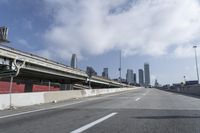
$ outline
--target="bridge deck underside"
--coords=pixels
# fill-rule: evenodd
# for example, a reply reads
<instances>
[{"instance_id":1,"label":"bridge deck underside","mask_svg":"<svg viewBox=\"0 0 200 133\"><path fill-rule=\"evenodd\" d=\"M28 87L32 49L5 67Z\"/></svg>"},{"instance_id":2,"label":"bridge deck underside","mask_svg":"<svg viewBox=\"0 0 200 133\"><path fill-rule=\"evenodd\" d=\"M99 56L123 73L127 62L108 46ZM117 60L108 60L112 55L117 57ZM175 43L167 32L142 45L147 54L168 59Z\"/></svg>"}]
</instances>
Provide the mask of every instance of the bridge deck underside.
<instances>
[{"instance_id":1,"label":"bridge deck underside","mask_svg":"<svg viewBox=\"0 0 200 133\"><path fill-rule=\"evenodd\" d=\"M19 74L16 78L19 79L23 79L30 80L28 79L35 80L41 80L54 82L66 84L84 83L86 79L86 78L84 79L83 77L82 79L78 78L71 78L76 76L74 75L62 76L50 74L51 73L45 73L33 71L22 69Z\"/></svg>"}]
</instances>

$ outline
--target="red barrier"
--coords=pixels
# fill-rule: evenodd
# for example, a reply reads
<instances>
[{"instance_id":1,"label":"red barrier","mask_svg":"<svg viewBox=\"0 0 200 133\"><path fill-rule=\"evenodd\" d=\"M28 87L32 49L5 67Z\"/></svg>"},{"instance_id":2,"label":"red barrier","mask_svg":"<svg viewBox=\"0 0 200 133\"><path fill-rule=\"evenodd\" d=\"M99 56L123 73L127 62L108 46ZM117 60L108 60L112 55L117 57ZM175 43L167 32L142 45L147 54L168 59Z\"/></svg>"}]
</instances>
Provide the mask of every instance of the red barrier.
<instances>
[{"instance_id":1,"label":"red barrier","mask_svg":"<svg viewBox=\"0 0 200 133\"><path fill-rule=\"evenodd\" d=\"M25 84L18 84L14 82L13 81L12 92L13 93L21 93L25 92ZM9 93L10 83L11 82L8 82L0 81L0 94L5 94ZM33 85L33 89L32 87L33 92L40 92L49 91L49 86L45 85ZM50 89L50 91L58 91L61 89L57 86L51 86Z\"/></svg>"},{"instance_id":2,"label":"red barrier","mask_svg":"<svg viewBox=\"0 0 200 133\"><path fill-rule=\"evenodd\" d=\"M0 94L4 94L9 93L10 83L11 82L6 82L0 81ZM24 91L25 85L23 84L18 84L14 82L12 88L12 93L23 93Z\"/></svg>"}]
</instances>

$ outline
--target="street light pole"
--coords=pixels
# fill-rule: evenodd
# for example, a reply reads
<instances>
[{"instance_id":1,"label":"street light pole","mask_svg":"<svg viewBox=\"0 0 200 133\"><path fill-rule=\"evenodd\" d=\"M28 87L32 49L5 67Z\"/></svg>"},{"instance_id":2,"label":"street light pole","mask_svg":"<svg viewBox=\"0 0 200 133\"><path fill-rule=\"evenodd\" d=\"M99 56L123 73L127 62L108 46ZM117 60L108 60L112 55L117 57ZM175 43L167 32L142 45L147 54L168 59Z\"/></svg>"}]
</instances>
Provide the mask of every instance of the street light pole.
<instances>
[{"instance_id":1,"label":"street light pole","mask_svg":"<svg viewBox=\"0 0 200 133\"><path fill-rule=\"evenodd\" d=\"M122 53L120 49L120 53L119 64L119 82L121 83L122 82L121 75L121 58L122 54L121 56Z\"/></svg>"},{"instance_id":2,"label":"street light pole","mask_svg":"<svg viewBox=\"0 0 200 133\"><path fill-rule=\"evenodd\" d=\"M11 76L10 82L9 93L9 100L10 98L9 102L10 100L9 109L13 109L12 102L12 92L13 82L13 78L15 77Z\"/></svg>"},{"instance_id":3,"label":"street light pole","mask_svg":"<svg viewBox=\"0 0 200 133\"><path fill-rule=\"evenodd\" d=\"M184 84L186 84L186 76L185 75L183 76L184 80Z\"/></svg>"},{"instance_id":4,"label":"street light pole","mask_svg":"<svg viewBox=\"0 0 200 133\"><path fill-rule=\"evenodd\" d=\"M193 46L195 53L195 57L196 69L197 75L198 85L199 83L199 76L198 65L197 54L196 50L197 46Z\"/></svg>"}]
</instances>

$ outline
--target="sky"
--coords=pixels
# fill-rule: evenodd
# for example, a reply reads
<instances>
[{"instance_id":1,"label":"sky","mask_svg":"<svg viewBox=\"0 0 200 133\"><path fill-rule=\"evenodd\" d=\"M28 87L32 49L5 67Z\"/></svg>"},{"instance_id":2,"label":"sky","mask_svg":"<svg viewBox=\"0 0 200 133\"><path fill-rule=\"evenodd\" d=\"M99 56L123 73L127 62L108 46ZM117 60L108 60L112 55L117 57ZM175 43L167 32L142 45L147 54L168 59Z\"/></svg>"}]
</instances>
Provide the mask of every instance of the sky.
<instances>
[{"instance_id":1,"label":"sky","mask_svg":"<svg viewBox=\"0 0 200 133\"><path fill-rule=\"evenodd\" d=\"M119 74L118 70L119 66L119 54L122 50L122 75L124 79L127 69L133 69L138 75L138 69L143 68L146 61L150 64L151 81L153 85L155 79L162 84L182 82L185 75L187 80L197 80L193 45L197 45L197 55L200 56L200 0L32 0L0 0L0 26L7 26L9 29L9 40L11 43L7 45L17 49L35 54L69 65L71 56L75 52L77 55L79 68L85 70L87 66L92 66L100 76L104 67L109 67L109 78L118 78ZM200 62L198 57L198 62Z\"/></svg>"}]
</instances>

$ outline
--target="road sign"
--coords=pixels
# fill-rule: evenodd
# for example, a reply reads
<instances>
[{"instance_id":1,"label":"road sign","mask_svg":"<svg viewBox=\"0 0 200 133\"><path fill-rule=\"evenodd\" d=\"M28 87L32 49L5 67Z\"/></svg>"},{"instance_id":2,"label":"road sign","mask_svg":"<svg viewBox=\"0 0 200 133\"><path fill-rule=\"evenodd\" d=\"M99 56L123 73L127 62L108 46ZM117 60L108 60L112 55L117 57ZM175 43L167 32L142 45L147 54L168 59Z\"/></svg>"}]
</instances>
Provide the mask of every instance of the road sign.
<instances>
[{"instance_id":1,"label":"road sign","mask_svg":"<svg viewBox=\"0 0 200 133\"><path fill-rule=\"evenodd\" d=\"M8 39L8 28L4 26L5 27L0 27L0 43L3 42L9 42Z\"/></svg>"}]
</instances>

